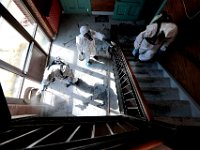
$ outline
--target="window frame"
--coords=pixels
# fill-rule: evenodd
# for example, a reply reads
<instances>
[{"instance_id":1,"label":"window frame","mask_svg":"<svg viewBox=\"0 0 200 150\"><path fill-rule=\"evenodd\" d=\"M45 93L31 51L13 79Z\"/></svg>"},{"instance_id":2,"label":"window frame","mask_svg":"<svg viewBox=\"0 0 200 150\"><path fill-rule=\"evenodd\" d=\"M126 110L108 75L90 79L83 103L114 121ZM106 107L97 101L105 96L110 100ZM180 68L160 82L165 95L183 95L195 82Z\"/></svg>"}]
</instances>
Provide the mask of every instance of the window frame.
<instances>
[{"instance_id":1,"label":"window frame","mask_svg":"<svg viewBox=\"0 0 200 150\"><path fill-rule=\"evenodd\" d=\"M29 12L37 24L36 28L35 29L34 34L33 36L29 34L26 30L12 15L0 2L0 17L3 17L14 29L26 39L29 43L28 49L25 60L23 69L22 70L5 62L1 60L0 61L0 68L20 76L24 79L23 80L20 90L20 93L18 98L16 98L8 97L9 101L11 100L12 104L14 99L15 102L15 99L20 100L21 95L22 91L24 85L23 84L25 79L33 80L34 81L39 82L39 81L25 72L25 70L27 66L28 59L31 59L27 57L29 57L30 53L32 50L33 46L37 47L40 51L41 52L45 55L46 59L46 66L49 60L52 43L52 41L46 33L46 32L43 31L50 43L49 49L47 54L45 51L36 40L35 37L38 27L39 29L39 24L35 18L33 16L29 10ZM44 28L40 27L41 30L44 30L42 29ZM24 7L26 7L25 4ZM23 2L22 3L23 5Z\"/></svg>"}]
</instances>

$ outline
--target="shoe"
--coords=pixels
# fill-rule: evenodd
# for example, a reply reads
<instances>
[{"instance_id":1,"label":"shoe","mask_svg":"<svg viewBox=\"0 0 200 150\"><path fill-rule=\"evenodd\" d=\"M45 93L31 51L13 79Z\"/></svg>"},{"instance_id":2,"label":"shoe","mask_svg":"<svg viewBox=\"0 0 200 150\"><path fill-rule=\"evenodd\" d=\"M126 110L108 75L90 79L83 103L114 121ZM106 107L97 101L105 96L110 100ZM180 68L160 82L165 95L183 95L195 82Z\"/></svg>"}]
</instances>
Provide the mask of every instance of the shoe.
<instances>
[{"instance_id":1,"label":"shoe","mask_svg":"<svg viewBox=\"0 0 200 150\"><path fill-rule=\"evenodd\" d=\"M85 64L88 66L91 66L92 64L93 63L89 61Z\"/></svg>"},{"instance_id":2,"label":"shoe","mask_svg":"<svg viewBox=\"0 0 200 150\"><path fill-rule=\"evenodd\" d=\"M74 84L74 85L78 85L79 83L79 78L77 78L77 80Z\"/></svg>"},{"instance_id":3,"label":"shoe","mask_svg":"<svg viewBox=\"0 0 200 150\"><path fill-rule=\"evenodd\" d=\"M92 57L96 60L98 60L98 56L96 56Z\"/></svg>"},{"instance_id":4,"label":"shoe","mask_svg":"<svg viewBox=\"0 0 200 150\"><path fill-rule=\"evenodd\" d=\"M66 87L68 87L72 84L66 84Z\"/></svg>"},{"instance_id":5,"label":"shoe","mask_svg":"<svg viewBox=\"0 0 200 150\"><path fill-rule=\"evenodd\" d=\"M133 49L132 54L133 56L138 57L139 55L139 49Z\"/></svg>"}]
</instances>

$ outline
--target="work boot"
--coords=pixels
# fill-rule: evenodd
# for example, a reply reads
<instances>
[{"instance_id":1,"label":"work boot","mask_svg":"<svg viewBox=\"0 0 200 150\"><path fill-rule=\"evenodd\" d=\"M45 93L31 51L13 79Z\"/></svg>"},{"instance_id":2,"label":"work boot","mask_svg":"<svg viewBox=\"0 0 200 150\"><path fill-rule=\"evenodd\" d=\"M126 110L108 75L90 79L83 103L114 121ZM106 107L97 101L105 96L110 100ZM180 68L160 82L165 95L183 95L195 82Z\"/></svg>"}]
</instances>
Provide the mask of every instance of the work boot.
<instances>
[{"instance_id":1,"label":"work boot","mask_svg":"<svg viewBox=\"0 0 200 150\"><path fill-rule=\"evenodd\" d=\"M79 78L77 78L77 81L73 84L78 85L79 83Z\"/></svg>"},{"instance_id":2,"label":"work boot","mask_svg":"<svg viewBox=\"0 0 200 150\"><path fill-rule=\"evenodd\" d=\"M86 64L88 67L92 65L92 63L93 62L89 61L87 62L86 63Z\"/></svg>"},{"instance_id":3,"label":"work boot","mask_svg":"<svg viewBox=\"0 0 200 150\"><path fill-rule=\"evenodd\" d=\"M72 84L66 84L66 87L68 87Z\"/></svg>"},{"instance_id":4,"label":"work boot","mask_svg":"<svg viewBox=\"0 0 200 150\"><path fill-rule=\"evenodd\" d=\"M92 57L96 60L98 60L98 56L96 56Z\"/></svg>"}]
</instances>

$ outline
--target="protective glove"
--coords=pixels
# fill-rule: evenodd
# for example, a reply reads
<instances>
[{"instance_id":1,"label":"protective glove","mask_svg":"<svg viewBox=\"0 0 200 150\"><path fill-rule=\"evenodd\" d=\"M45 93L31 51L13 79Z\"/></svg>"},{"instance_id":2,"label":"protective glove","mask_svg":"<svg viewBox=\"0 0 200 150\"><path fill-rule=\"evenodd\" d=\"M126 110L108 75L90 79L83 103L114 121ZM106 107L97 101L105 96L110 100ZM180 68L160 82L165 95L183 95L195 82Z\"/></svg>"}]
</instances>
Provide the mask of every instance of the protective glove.
<instances>
[{"instance_id":1,"label":"protective glove","mask_svg":"<svg viewBox=\"0 0 200 150\"><path fill-rule=\"evenodd\" d=\"M164 45L160 47L160 51L164 51L163 52L167 50L167 46Z\"/></svg>"},{"instance_id":2,"label":"protective glove","mask_svg":"<svg viewBox=\"0 0 200 150\"><path fill-rule=\"evenodd\" d=\"M78 59L81 61L83 61L85 58L85 54L82 52L78 55Z\"/></svg>"},{"instance_id":3,"label":"protective glove","mask_svg":"<svg viewBox=\"0 0 200 150\"><path fill-rule=\"evenodd\" d=\"M134 48L132 52L133 56L138 57L139 55L139 50L140 49L136 48L135 49Z\"/></svg>"}]
</instances>

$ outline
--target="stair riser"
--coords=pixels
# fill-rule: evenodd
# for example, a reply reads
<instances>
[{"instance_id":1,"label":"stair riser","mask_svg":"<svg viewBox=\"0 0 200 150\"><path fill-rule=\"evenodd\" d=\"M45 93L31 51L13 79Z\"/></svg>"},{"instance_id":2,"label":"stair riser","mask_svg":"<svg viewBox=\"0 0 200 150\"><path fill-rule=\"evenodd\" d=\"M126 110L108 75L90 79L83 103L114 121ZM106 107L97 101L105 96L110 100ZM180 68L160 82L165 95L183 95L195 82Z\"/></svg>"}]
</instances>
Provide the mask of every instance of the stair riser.
<instances>
[{"instance_id":1,"label":"stair riser","mask_svg":"<svg viewBox=\"0 0 200 150\"><path fill-rule=\"evenodd\" d=\"M162 100L158 100L156 101L150 101L148 102L150 107L153 111L154 116L162 116L179 117L190 117L191 115L191 110L190 103L188 101L172 100L168 100L164 101Z\"/></svg>"},{"instance_id":2,"label":"stair riser","mask_svg":"<svg viewBox=\"0 0 200 150\"><path fill-rule=\"evenodd\" d=\"M179 94L177 89L167 88L169 89L158 90L142 89L144 96L147 100L170 100L179 99Z\"/></svg>"},{"instance_id":3,"label":"stair riser","mask_svg":"<svg viewBox=\"0 0 200 150\"><path fill-rule=\"evenodd\" d=\"M129 63L131 66L132 67L144 67L151 68L158 69L158 67L157 63L145 63L133 61L129 61Z\"/></svg>"},{"instance_id":4,"label":"stair riser","mask_svg":"<svg viewBox=\"0 0 200 150\"><path fill-rule=\"evenodd\" d=\"M139 81L138 81L141 88L144 87L170 87L171 85L170 86L170 81L168 80L141 80Z\"/></svg>"}]
</instances>

